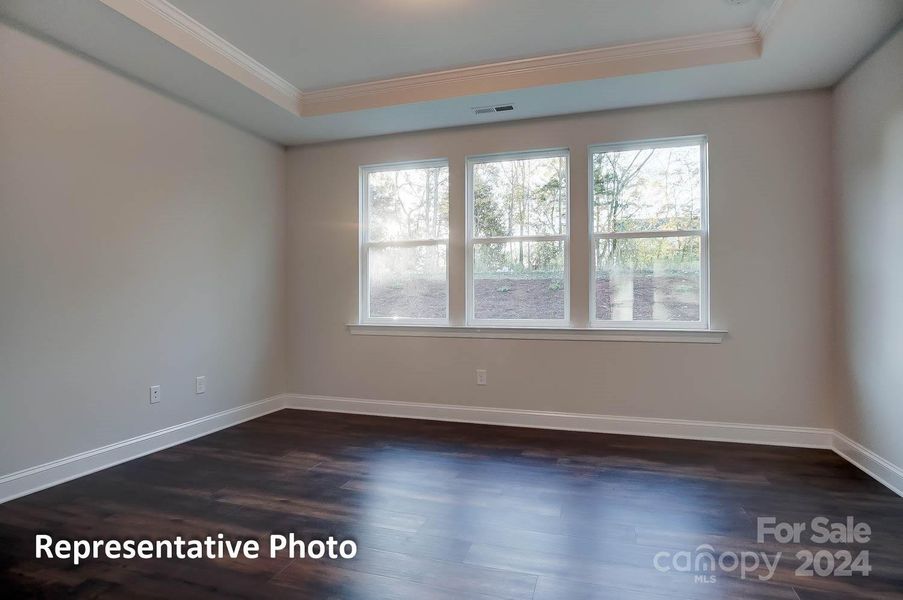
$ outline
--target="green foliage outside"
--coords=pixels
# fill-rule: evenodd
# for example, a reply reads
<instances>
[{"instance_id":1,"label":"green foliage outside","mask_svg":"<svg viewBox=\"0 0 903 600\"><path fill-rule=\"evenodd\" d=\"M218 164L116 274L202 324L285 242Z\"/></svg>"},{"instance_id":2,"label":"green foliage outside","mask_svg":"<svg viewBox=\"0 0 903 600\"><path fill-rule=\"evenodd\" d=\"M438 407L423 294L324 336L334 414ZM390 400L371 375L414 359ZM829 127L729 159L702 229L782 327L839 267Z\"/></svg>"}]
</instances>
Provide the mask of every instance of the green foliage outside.
<instances>
[{"instance_id":1,"label":"green foliage outside","mask_svg":"<svg viewBox=\"0 0 903 600\"><path fill-rule=\"evenodd\" d=\"M482 163L475 166L473 183L474 201L474 229L476 238L540 235L559 235L567 233L567 160L563 156ZM556 241L513 241L502 243L476 243L474 251L474 269L480 276L527 277L562 277L564 244Z\"/></svg>"},{"instance_id":2,"label":"green foliage outside","mask_svg":"<svg viewBox=\"0 0 903 600\"><path fill-rule=\"evenodd\" d=\"M701 228L701 179L699 146L694 146L594 153L592 157L593 191L592 214L596 233L655 232L697 230ZM697 235L635 238L601 238L595 247L597 271L629 270L636 273L677 274L699 272L700 240Z\"/></svg>"}]
</instances>

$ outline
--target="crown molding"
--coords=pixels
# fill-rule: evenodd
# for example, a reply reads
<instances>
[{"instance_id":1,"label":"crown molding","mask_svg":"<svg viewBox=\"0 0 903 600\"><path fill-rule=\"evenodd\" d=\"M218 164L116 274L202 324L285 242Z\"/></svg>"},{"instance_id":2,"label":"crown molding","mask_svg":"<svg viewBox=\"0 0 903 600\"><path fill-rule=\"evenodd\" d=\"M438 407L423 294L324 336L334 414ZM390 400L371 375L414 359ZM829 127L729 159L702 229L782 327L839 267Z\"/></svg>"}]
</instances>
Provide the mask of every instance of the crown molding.
<instances>
[{"instance_id":1,"label":"crown molding","mask_svg":"<svg viewBox=\"0 0 903 600\"><path fill-rule=\"evenodd\" d=\"M760 37L764 40L767 34L776 20L778 14L788 0L773 0L771 5L762 10L756 19L753 28Z\"/></svg>"},{"instance_id":2,"label":"crown molding","mask_svg":"<svg viewBox=\"0 0 903 600\"><path fill-rule=\"evenodd\" d=\"M107 6L253 91L300 117L323 115L534 87L758 59L761 55L764 36L786 0L776 0L765 9L753 25L742 29L518 59L306 91L301 90L196 20L165 0L99 0Z\"/></svg>"},{"instance_id":3,"label":"crown molding","mask_svg":"<svg viewBox=\"0 0 903 600\"><path fill-rule=\"evenodd\" d=\"M104 4L141 26L283 108L300 116L301 90L193 18L165 0L99 0Z\"/></svg>"},{"instance_id":4,"label":"crown molding","mask_svg":"<svg viewBox=\"0 0 903 600\"><path fill-rule=\"evenodd\" d=\"M310 91L301 91L302 115L318 115L383 107L392 105L482 94L523 88L621 76L755 59L761 56L762 39L752 27L744 29L577 51L531 58L499 62Z\"/></svg>"}]
</instances>

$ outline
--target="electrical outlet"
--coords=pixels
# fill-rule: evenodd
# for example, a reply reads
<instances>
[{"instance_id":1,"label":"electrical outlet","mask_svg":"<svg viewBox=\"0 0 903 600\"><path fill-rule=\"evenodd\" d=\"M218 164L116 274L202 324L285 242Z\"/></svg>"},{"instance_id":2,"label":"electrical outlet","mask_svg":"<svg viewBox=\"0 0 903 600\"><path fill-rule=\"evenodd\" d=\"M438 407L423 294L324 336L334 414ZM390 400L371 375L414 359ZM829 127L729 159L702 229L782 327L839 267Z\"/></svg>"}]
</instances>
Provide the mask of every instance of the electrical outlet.
<instances>
[{"instance_id":1,"label":"electrical outlet","mask_svg":"<svg viewBox=\"0 0 903 600\"><path fill-rule=\"evenodd\" d=\"M200 376L196 378L196 394L204 394L206 391L206 376Z\"/></svg>"},{"instance_id":2,"label":"electrical outlet","mask_svg":"<svg viewBox=\"0 0 903 600\"><path fill-rule=\"evenodd\" d=\"M161 385L150 386L149 402L152 404L160 402L161 398Z\"/></svg>"},{"instance_id":3,"label":"electrical outlet","mask_svg":"<svg viewBox=\"0 0 903 600\"><path fill-rule=\"evenodd\" d=\"M487 371L484 369L476 369L476 384L483 386L487 385Z\"/></svg>"}]
</instances>

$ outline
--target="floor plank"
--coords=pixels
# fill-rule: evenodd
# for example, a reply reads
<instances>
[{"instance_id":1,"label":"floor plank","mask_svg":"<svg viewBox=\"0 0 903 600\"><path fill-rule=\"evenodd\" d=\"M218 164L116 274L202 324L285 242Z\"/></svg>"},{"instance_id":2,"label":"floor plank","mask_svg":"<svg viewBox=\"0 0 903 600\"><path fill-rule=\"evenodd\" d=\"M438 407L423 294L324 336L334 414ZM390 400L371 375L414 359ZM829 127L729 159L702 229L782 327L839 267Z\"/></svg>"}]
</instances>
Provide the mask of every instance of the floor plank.
<instances>
[{"instance_id":1,"label":"floor plank","mask_svg":"<svg viewBox=\"0 0 903 600\"><path fill-rule=\"evenodd\" d=\"M296 411L281 411L5 504L0 507L0 589L8 597L161 598L281 598L550 600L613 599L624 600L700 599L825 600L836 598L903 598L903 501L830 451L498 427ZM201 537L221 532L230 539L257 539L265 550L260 559L178 560L89 560L75 568L66 560L34 559L34 534L49 533L57 539L102 539ZM730 552L783 553L773 580L718 572L714 582L700 583L692 573L655 570L653 562L659 552L690 552L707 543L718 557ZM756 517L773 515L779 521L807 521L822 515L841 522L849 515L872 526L873 537L867 545L756 542ZM293 533L304 539L333 536L357 541L358 557L347 561L267 556L268 535ZM798 577L797 551L869 550L873 571L869 577Z\"/></svg>"}]
</instances>

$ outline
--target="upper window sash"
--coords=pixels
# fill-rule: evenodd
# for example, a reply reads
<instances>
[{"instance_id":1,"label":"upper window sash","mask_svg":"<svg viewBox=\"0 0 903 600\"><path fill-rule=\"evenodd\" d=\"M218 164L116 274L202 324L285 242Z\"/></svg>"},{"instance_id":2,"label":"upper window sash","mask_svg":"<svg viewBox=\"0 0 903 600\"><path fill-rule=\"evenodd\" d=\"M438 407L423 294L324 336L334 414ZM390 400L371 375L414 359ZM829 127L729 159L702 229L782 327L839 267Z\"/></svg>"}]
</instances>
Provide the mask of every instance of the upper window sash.
<instances>
[{"instance_id":1,"label":"upper window sash","mask_svg":"<svg viewBox=\"0 0 903 600\"><path fill-rule=\"evenodd\" d=\"M561 239L568 236L569 208L567 200L569 196L569 153L567 149L542 150L506 153L468 157L468 234L471 239L506 238L551 238ZM546 183L547 190L538 189L537 182L510 182L531 186L531 197L523 201L512 220L510 212L507 222L493 217L492 212L503 212L507 207L500 206L500 199L490 194L485 195L481 207L474 204L478 189L501 170L509 169L502 177L518 177L517 167L512 164L548 158L564 159L563 171L557 177L553 174ZM536 196L553 200L557 197L564 201L560 211L552 211L543 218L535 218L538 209Z\"/></svg>"},{"instance_id":2,"label":"upper window sash","mask_svg":"<svg viewBox=\"0 0 903 600\"><path fill-rule=\"evenodd\" d=\"M364 166L360 168L361 188L361 238L363 243L390 242L409 242L419 240L448 240L448 163L444 160L422 161ZM405 178L399 179L399 175L412 171L427 171L427 178L434 169L433 177L440 177L444 174L444 182L433 191L440 197L444 197L440 206L438 198L420 200L418 190L412 189L412 182ZM374 198L371 184L382 185L389 191L396 191L398 196L395 203L375 212L372 207ZM408 202L419 201L420 206L405 206L404 200L407 195ZM423 193L430 191L427 185L431 182L425 181ZM396 221L406 220L404 224Z\"/></svg>"},{"instance_id":3,"label":"upper window sash","mask_svg":"<svg viewBox=\"0 0 903 600\"><path fill-rule=\"evenodd\" d=\"M705 212L705 164L706 138L699 136L590 146L588 154L589 164L591 234L622 234L646 232L671 232L704 231L707 227ZM599 179L595 177L597 168L605 175ZM665 173L664 181L655 177ZM660 151L668 149L673 151L666 154ZM604 202L605 197L611 198L611 202Z\"/></svg>"}]
</instances>

